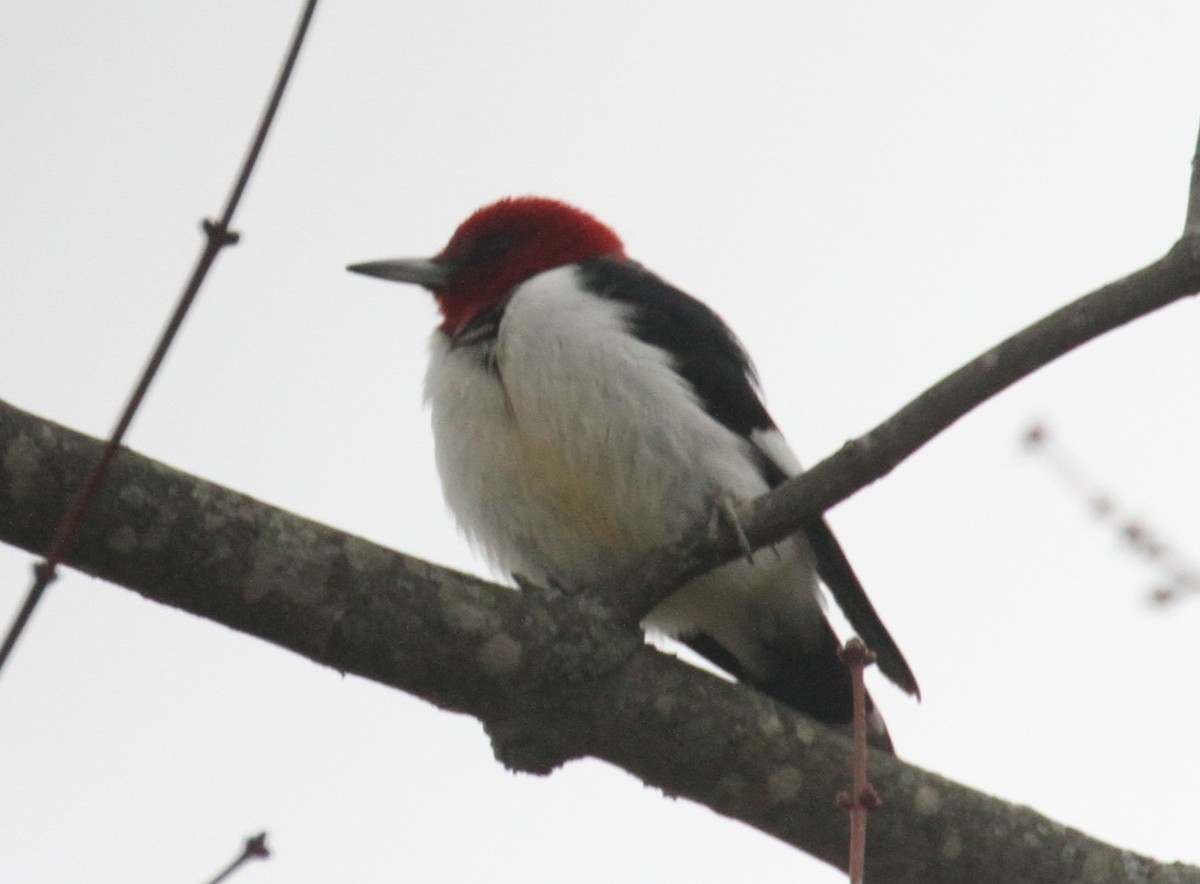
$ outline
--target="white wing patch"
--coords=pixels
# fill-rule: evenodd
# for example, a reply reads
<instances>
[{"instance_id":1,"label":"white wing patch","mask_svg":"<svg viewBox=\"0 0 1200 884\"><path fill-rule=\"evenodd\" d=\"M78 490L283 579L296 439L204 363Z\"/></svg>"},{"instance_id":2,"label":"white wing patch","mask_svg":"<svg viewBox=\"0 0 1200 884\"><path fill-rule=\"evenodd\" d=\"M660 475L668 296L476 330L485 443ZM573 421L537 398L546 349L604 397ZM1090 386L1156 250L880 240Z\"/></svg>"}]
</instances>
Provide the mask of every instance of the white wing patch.
<instances>
[{"instance_id":1,"label":"white wing patch","mask_svg":"<svg viewBox=\"0 0 1200 884\"><path fill-rule=\"evenodd\" d=\"M777 466L789 477L797 475L803 470L798 459L779 430L774 428L763 430L752 430L750 437L751 442L770 458L773 463Z\"/></svg>"}]
</instances>

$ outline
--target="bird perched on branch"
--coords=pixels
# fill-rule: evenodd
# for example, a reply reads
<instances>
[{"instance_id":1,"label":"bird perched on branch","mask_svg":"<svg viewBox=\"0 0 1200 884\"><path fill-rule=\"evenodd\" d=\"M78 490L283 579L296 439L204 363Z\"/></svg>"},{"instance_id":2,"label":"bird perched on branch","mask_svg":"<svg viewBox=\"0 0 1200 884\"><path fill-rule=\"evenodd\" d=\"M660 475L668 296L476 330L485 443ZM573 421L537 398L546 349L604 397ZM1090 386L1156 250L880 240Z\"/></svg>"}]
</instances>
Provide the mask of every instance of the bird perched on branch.
<instances>
[{"instance_id":1,"label":"bird perched on branch","mask_svg":"<svg viewBox=\"0 0 1200 884\"><path fill-rule=\"evenodd\" d=\"M437 463L448 504L468 538L502 571L542 585L592 586L681 535L685 529L731 502L758 497L802 468L764 408L751 362L733 333L712 310L627 257L617 234L586 213L553 199L509 198L478 210L460 225L444 249L432 258L384 260L352 265L350 271L422 286L432 292L443 319L432 340L425 395L431 407ZM645 617L642 625L682 641L731 676L800 711L830 724L847 725L852 719L851 679L818 598L818 573L887 676L912 695L919 692L910 669L875 611L824 519L769 551L725 565L682 586ZM872 708L869 716L874 744L892 748L881 716Z\"/></svg>"}]
</instances>

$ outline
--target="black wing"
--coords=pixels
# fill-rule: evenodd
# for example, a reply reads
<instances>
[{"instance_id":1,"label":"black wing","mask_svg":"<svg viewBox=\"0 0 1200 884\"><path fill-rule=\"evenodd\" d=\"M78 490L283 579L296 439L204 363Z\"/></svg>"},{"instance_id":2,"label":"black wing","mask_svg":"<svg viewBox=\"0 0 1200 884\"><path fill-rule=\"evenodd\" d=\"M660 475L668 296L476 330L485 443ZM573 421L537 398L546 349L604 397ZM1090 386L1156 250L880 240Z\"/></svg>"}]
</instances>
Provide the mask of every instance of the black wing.
<instances>
[{"instance_id":1,"label":"black wing","mask_svg":"<svg viewBox=\"0 0 1200 884\"><path fill-rule=\"evenodd\" d=\"M599 258L580 264L586 286L599 295L632 305L634 330L639 337L673 355L680 375L689 382L705 410L715 419L750 442L758 458L759 471L772 489L789 477L789 473L754 441L754 434L777 430L758 393L756 373L748 356L732 331L710 308L636 264L623 259ZM880 670L904 690L919 697L919 689L912 671L866 595L865 590L824 518L804 529L815 556L818 574L858 635L876 655Z\"/></svg>"},{"instance_id":2,"label":"black wing","mask_svg":"<svg viewBox=\"0 0 1200 884\"><path fill-rule=\"evenodd\" d=\"M600 258L580 263L584 284L597 295L631 305L633 331L643 340L670 354L676 362L676 370L691 386L700 402L713 418L748 440L753 430L765 430L774 426L755 389L756 377L752 364L740 343L725 323L706 305L672 286L634 262L622 259Z\"/></svg>"}]
</instances>

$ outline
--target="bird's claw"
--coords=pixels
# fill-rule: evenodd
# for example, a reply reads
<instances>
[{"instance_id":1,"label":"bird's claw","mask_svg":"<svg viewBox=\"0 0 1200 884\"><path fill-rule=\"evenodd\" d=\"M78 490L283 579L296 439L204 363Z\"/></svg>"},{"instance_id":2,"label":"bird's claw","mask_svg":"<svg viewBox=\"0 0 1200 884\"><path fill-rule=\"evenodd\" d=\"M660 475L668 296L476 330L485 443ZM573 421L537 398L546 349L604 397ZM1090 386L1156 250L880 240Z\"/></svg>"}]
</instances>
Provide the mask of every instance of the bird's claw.
<instances>
[{"instance_id":1,"label":"bird's claw","mask_svg":"<svg viewBox=\"0 0 1200 884\"><path fill-rule=\"evenodd\" d=\"M513 573L512 578L518 589L523 592L532 593L545 593L560 594L564 592L565 588L562 583L551 575L547 575L541 583L535 581L527 576L520 573Z\"/></svg>"},{"instance_id":2,"label":"bird's claw","mask_svg":"<svg viewBox=\"0 0 1200 884\"><path fill-rule=\"evenodd\" d=\"M723 497L716 509L720 519L730 527L734 533L743 556L749 564L754 565L754 551L739 519L733 499L729 497Z\"/></svg>"}]
</instances>

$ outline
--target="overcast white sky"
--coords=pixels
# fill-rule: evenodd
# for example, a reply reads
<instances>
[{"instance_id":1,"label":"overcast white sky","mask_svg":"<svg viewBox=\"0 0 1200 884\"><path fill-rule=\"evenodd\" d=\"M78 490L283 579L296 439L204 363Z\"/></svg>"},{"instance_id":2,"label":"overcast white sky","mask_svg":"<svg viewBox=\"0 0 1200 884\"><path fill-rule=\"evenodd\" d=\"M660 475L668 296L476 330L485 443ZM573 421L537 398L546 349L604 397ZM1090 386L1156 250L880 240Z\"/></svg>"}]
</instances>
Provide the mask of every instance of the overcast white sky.
<instances>
[{"instance_id":1,"label":"overcast white sky","mask_svg":"<svg viewBox=\"0 0 1200 884\"><path fill-rule=\"evenodd\" d=\"M422 293L346 275L349 261L436 251L470 210L505 194L538 193L574 201L612 224L635 256L722 312L756 356L775 418L810 464L875 424L962 361L1053 308L1158 256L1178 234L1200 109L1200 3L933 3L609 3L328 2L319 12L299 70L237 222L243 243L223 255L129 438L141 453L419 557L482 572L441 506L419 387L435 309ZM747 828L661 794L596 761L577 762L547 779L508 775L493 760L479 724L71 572L54 586L0 683L0 881L192 882L210 877L254 830L268 829L275 857L239 873L242 884L345 881L842 881L842 876ZM1189 300L1087 347L983 407L830 518L924 688L920 706L881 684L875 688L902 757L1157 858L1200 861L1200 771L1195 762L1200 602L1151 611L1142 598L1154 577L1017 440L1030 419L1045 418L1088 468L1180 550L1200 559L1200 306ZM0 8L0 398L82 431L107 433L200 248L198 221L219 211L291 30L300 1L94 4L46 1ZM0 548L0 621L25 595L30 556Z\"/></svg>"}]
</instances>

